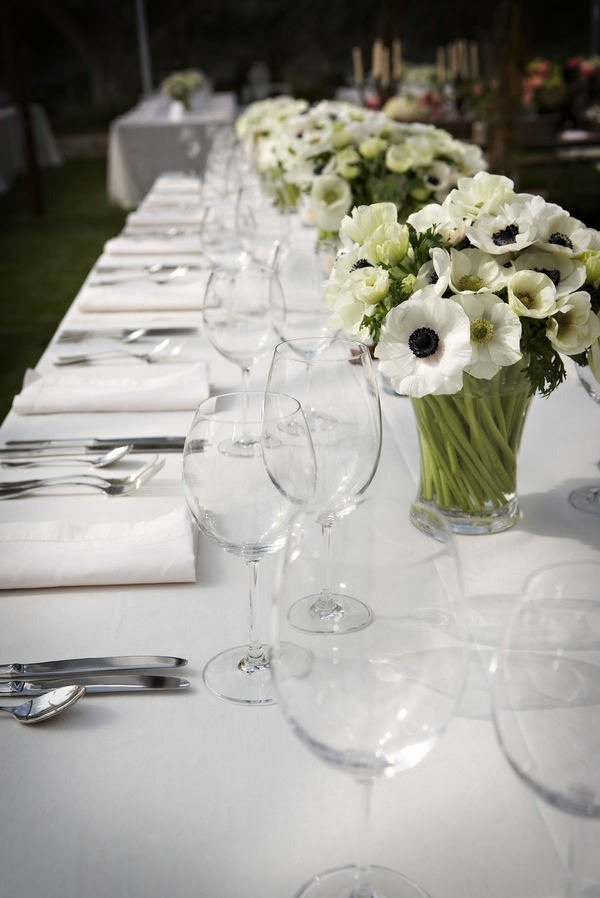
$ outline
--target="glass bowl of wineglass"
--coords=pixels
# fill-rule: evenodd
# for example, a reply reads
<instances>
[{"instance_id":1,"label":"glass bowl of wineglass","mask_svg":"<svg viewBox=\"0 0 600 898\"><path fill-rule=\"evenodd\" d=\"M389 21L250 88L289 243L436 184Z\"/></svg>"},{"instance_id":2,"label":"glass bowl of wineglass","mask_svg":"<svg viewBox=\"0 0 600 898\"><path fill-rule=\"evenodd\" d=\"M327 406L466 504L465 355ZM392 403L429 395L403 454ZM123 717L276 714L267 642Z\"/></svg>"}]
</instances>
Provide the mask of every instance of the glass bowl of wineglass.
<instances>
[{"instance_id":1,"label":"glass bowl of wineglass","mask_svg":"<svg viewBox=\"0 0 600 898\"><path fill-rule=\"evenodd\" d=\"M371 483L378 467L381 449L381 409L377 382L368 348L358 341L325 335L285 341L275 347L267 380L267 389L292 395L300 401L310 430L317 464L317 480L312 510L320 524L324 543L330 546L339 519L352 512ZM348 631L367 626L372 619L369 605L358 597L338 594L328 581L328 568L325 562L321 572L322 582L319 589L302 597L290 610L291 619L298 628L319 631Z\"/></svg>"},{"instance_id":2,"label":"glass bowl of wineglass","mask_svg":"<svg viewBox=\"0 0 600 898\"><path fill-rule=\"evenodd\" d=\"M271 670L279 706L296 737L322 761L351 776L364 792L366 816L373 784L413 768L433 751L456 711L464 686L468 653L463 633L463 596L460 572L453 536L439 514L428 510L431 526L429 534L416 529L395 503L371 496L339 523L340 537L328 562L336 592L367 595L374 615L370 626L348 633L324 633L297 630L290 622L289 611L308 588L317 589L320 583L319 564L326 550L311 517L296 520L278 565L272 612ZM368 821L364 819L360 856L354 864L317 874L297 894L297 898L373 898L425 898L425 891L396 871L369 864Z\"/></svg>"},{"instance_id":3,"label":"glass bowl of wineglass","mask_svg":"<svg viewBox=\"0 0 600 898\"><path fill-rule=\"evenodd\" d=\"M281 293L272 293L271 314L274 328L280 340L285 341L306 337L334 337L337 332L328 325L331 314L323 299L325 286L329 272L329 263L321 248L320 244L307 246L293 242L282 247L276 256L274 265L281 287Z\"/></svg>"},{"instance_id":4,"label":"glass bowl of wineglass","mask_svg":"<svg viewBox=\"0 0 600 898\"><path fill-rule=\"evenodd\" d=\"M600 557L594 559L551 564L531 574L510 617L503 640L492 665L492 702L494 723L500 746L511 767L520 778L543 802L568 814L572 824L567 876L568 884L565 894L569 898L600 898L600 874L590 877L585 848L587 827L595 827L598 838L600 831Z\"/></svg>"},{"instance_id":5,"label":"glass bowl of wineglass","mask_svg":"<svg viewBox=\"0 0 600 898\"><path fill-rule=\"evenodd\" d=\"M315 464L309 433L299 403L292 397L260 392L217 395L202 402L196 412L185 442L183 453L183 484L187 505L200 532L225 550L241 558L247 567L249 579L249 644L225 650L209 661L203 670L203 679L209 690L224 699L244 704L269 704L273 702L267 647L256 632L259 562L264 556L278 551L283 545L293 512L312 498L315 479ZM236 441L239 434L251 437L251 450L242 454L223 451L223 446Z\"/></svg>"},{"instance_id":6,"label":"glass bowl of wineglass","mask_svg":"<svg viewBox=\"0 0 600 898\"><path fill-rule=\"evenodd\" d=\"M287 206L277 198L277 193L255 178L250 178L242 184L237 194L235 219L237 236L244 250L256 261L264 265L273 266L278 252L288 243L290 232L290 215Z\"/></svg>"},{"instance_id":7,"label":"glass bowl of wineglass","mask_svg":"<svg viewBox=\"0 0 600 898\"><path fill-rule=\"evenodd\" d=\"M569 501L576 509L595 514L600 514L600 480L599 482L585 486L580 487L572 491L569 496ZM580 383L586 392L594 402L600 403L600 384L593 375L589 367L585 367L577 366L577 372Z\"/></svg>"},{"instance_id":8,"label":"glass bowl of wineglass","mask_svg":"<svg viewBox=\"0 0 600 898\"><path fill-rule=\"evenodd\" d=\"M271 322L270 307L272 303L280 301L281 289L277 276L273 270L246 258L239 264L214 268L210 274L205 291L203 313L204 332L215 349L225 358L240 368L242 381L241 387L244 392L248 390L252 368L259 358L272 350L277 338ZM243 452L243 444L239 443L239 449Z\"/></svg>"}]
</instances>

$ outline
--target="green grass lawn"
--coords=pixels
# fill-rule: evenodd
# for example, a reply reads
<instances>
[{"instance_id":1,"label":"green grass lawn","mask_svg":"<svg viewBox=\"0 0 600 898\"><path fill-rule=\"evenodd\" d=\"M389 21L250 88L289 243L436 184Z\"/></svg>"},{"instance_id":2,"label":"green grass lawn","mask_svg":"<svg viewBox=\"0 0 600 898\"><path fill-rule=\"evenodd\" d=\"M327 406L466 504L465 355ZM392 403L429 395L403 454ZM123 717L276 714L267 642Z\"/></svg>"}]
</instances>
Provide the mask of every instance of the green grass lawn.
<instances>
[{"instance_id":1,"label":"green grass lawn","mask_svg":"<svg viewBox=\"0 0 600 898\"><path fill-rule=\"evenodd\" d=\"M100 254L105 241L123 228L125 213L109 204L106 191L106 159L78 159L67 161L63 167L42 171L44 211L40 217L33 214L27 180L23 177L18 179L7 194L0 196L0 307L2 322L0 337L0 420L8 413L14 393L19 392L25 370L36 364L94 262Z\"/></svg>"}]
</instances>

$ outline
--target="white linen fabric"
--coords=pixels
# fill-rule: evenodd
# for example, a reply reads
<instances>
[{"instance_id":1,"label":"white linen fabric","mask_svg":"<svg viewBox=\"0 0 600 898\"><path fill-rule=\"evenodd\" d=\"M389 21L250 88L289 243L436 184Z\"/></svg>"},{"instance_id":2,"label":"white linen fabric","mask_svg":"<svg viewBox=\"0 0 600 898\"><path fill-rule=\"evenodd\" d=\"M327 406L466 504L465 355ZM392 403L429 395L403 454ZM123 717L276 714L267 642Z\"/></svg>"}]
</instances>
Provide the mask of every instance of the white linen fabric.
<instances>
[{"instance_id":1,"label":"white linen fabric","mask_svg":"<svg viewBox=\"0 0 600 898\"><path fill-rule=\"evenodd\" d=\"M31 371L26 372L23 390L13 399L12 410L21 415L30 415L72 412L167 411L194 410L209 394L208 365L202 361L192 365L158 364L146 366L144 362L137 362L135 367L128 365L102 365L101 369L91 366L85 370L63 369L42 374Z\"/></svg>"},{"instance_id":2,"label":"white linen fabric","mask_svg":"<svg viewBox=\"0 0 600 898\"><path fill-rule=\"evenodd\" d=\"M193 527L185 509L177 509L153 519L130 522L85 523L63 520L35 521L20 521L0 523L0 589L17 589L68 586L187 582L195 581L195 540Z\"/></svg>"},{"instance_id":3,"label":"white linen fabric","mask_svg":"<svg viewBox=\"0 0 600 898\"><path fill-rule=\"evenodd\" d=\"M119 236L108 240L104 246L104 251L109 254L120 255L137 255L194 254L198 255L203 251L199 233L186 234L168 237L163 235L155 236L141 235L133 237Z\"/></svg>"},{"instance_id":4,"label":"white linen fabric","mask_svg":"<svg viewBox=\"0 0 600 898\"><path fill-rule=\"evenodd\" d=\"M93 284L93 280L82 288L75 303L76 310L86 312L165 311L202 310L207 281L210 271L191 271L185 278L179 278L167 283L158 283L148 278L137 280L125 280L128 276L126 271L123 276L123 282L104 286Z\"/></svg>"},{"instance_id":5,"label":"white linen fabric","mask_svg":"<svg viewBox=\"0 0 600 898\"><path fill-rule=\"evenodd\" d=\"M187 200L180 197L178 202L159 202L142 206L137 210L128 214L127 219L127 225L134 227L167 227L181 225L194 225L201 226L206 216L206 207L193 203L187 204Z\"/></svg>"}]
</instances>

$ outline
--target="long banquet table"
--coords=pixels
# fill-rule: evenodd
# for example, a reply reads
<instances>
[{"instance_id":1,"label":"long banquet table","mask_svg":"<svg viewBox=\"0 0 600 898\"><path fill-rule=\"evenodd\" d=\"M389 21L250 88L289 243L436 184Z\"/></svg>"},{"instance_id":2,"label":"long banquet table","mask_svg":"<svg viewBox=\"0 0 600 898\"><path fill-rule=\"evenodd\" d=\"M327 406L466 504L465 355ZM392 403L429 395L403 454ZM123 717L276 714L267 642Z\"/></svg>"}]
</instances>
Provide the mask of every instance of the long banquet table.
<instances>
[{"instance_id":1,"label":"long banquet table","mask_svg":"<svg viewBox=\"0 0 600 898\"><path fill-rule=\"evenodd\" d=\"M297 741L276 707L246 708L220 701L203 687L202 666L217 650L245 641L246 578L242 563L202 538L197 545L197 582L16 589L0 591L0 662L139 653L170 653L188 658L190 689L181 693L89 695L65 716L38 728L22 727L5 718L0 724L2 823L0 842L0 898L212 898L291 897L312 874L356 860L355 831L362 800L352 780L321 763ZM525 575L547 562L600 556L600 519L571 508L566 497L574 486L599 479L600 416L570 369L568 381L547 400L535 397L521 448L519 491L524 517L513 529L499 535L459 538L469 609L482 641L473 645L471 670L460 711L431 755L413 770L375 786L371 861L400 870L437 898L560 898L565 884L566 819L537 800L508 767L498 747L491 722L485 666ZM76 520L82 522L144 521L183 507L180 454L166 454L164 469L135 495L122 498L86 495L34 496L1 503L2 521ZM186 432L194 412L188 411L9 414L0 429L0 440L84 436L180 435ZM417 467L416 435L409 401L382 391L384 434L381 464L369 491L397 502L399 515L405 515L414 492ZM201 325L199 310L100 312L82 310L85 284L59 328L162 324ZM238 370L217 355L200 332L186 339L178 365L208 360L212 393L238 387ZM56 355L74 349L53 339L36 368L48 373ZM277 557L266 559L263 582L267 591ZM267 358L252 372L255 385L263 384ZM85 341L85 349L107 347L101 336ZM296 239L307 239L309 232L298 225ZM103 252L104 263L117 257Z\"/></svg>"}]
</instances>

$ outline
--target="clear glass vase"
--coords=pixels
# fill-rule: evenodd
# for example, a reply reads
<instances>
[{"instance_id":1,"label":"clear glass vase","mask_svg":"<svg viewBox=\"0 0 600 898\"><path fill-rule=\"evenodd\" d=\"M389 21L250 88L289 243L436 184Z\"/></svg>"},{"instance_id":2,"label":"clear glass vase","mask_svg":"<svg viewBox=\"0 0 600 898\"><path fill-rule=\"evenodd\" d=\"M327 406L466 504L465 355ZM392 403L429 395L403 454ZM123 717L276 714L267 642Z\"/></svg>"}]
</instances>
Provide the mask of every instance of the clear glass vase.
<instances>
[{"instance_id":1,"label":"clear glass vase","mask_svg":"<svg viewBox=\"0 0 600 898\"><path fill-rule=\"evenodd\" d=\"M462 534L477 534L501 532L513 526L520 517L517 493L517 457L527 413L531 404L530 386L525 374L524 363L520 361L514 365L505 367L491 380L483 380L465 375L462 390L456 394L428 396L412 400L418 431L420 458L420 479L417 499L411 511L411 521L422 530L426 523L420 520L419 509L422 503L433 505L441 512L454 532Z\"/></svg>"}]
</instances>

